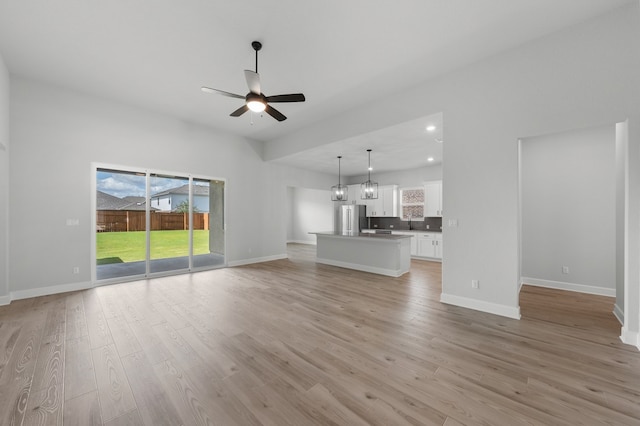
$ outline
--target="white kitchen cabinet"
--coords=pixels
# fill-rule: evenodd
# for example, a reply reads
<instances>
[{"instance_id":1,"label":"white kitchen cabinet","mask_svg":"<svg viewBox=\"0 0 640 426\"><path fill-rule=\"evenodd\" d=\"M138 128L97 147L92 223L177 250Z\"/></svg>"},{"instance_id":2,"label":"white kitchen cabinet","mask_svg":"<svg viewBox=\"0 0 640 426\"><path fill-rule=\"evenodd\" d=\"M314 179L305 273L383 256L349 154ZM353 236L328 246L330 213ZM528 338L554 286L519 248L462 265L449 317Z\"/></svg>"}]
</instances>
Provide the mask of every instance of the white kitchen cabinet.
<instances>
[{"instance_id":1,"label":"white kitchen cabinet","mask_svg":"<svg viewBox=\"0 0 640 426\"><path fill-rule=\"evenodd\" d=\"M378 198L371 200L363 200L367 206L367 217L398 217L398 185L387 185L378 187Z\"/></svg>"},{"instance_id":2,"label":"white kitchen cabinet","mask_svg":"<svg viewBox=\"0 0 640 426\"><path fill-rule=\"evenodd\" d=\"M425 217L442 217L442 181L432 181L425 183Z\"/></svg>"},{"instance_id":3,"label":"white kitchen cabinet","mask_svg":"<svg viewBox=\"0 0 640 426\"><path fill-rule=\"evenodd\" d=\"M438 259L442 259L442 235L438 233L424 233L418 235L417 240L417 256Z\"/></svg>"},{"instance_id":4,"label":"white kitchen cabinet","mask_svg":"<svg viewBox=\"0 0 640 426\"><path fill-rule=\"evenodd\" d=\"M360 184L354 184L352 185L347 185L348 192L347 193L348 195L347 204L364 204L360 198Z\"/></svg>"}]
</instances>

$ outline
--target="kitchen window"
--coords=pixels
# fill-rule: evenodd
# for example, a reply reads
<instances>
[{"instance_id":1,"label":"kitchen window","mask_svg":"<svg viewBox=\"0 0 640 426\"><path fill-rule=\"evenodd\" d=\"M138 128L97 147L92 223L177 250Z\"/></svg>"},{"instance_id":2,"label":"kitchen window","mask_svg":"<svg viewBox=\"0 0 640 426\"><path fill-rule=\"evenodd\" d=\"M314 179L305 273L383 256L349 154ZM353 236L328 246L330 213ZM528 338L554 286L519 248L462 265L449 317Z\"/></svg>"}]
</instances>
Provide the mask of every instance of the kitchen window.
<instances>
[{"instance_id":1,"label":"kitchen window","mask_svg":"<svg viewBox=\"0 0 640 426\"><path fill-rule=\"evenodd\" d=\"M424 187L409 187L400 189L400 197L401 219L404 220L424 220L425 195Z\"/></svg>"}]
</instances>

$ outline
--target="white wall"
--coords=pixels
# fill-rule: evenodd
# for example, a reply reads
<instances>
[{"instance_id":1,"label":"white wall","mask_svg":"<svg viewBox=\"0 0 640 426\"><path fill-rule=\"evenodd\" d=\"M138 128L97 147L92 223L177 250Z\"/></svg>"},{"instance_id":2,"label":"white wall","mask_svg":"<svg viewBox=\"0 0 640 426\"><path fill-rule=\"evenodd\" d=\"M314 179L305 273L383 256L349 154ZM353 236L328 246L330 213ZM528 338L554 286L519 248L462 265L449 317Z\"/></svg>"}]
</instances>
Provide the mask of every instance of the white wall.
<instances>
[{"instance_id":1,"label":"white wall","mask_svg":"<svg viewBox=\"0 0 640 426\"><path fill-rule=\"evenodd\" d=\"M380 185L397 185L400 187L422 185L423 182L437 180L442 180L442 164L437 164L430 166L405 170L372 174L372 180L376 182ZM351 176L346 178L346 184L359 184L367 180L367 175Z\"/></svg>"},{"instance_id":2,"label":"white wall","mask_svg":"<svg viewBox=\"0 0 640 426\"><path fill-rule=\"evenodd\" d=\"M445 223L449 217L458 220L458 227L445 227L443 231L447 246L443 267L443 302L519 318L518 284L519 280L518 165L517 140L521 138L630 120L630 146L640 145L640 127L634 123L640 119L640 23L639 3L628 6L438 78L414 85L411 89L387 98L383 104L375 103L306 128L298 133L268 144L265 150L265 159L276 159L302 149L335 141L354 134L367 132L416 118L442 111L445 118L443 180ZM640 304L638 268L629 265L633 305ZM630 191L630 218L638 222L640 190ZM631 263L640 264L640 251L637 244L629 244ZM629 331L637 334L640 320L637 308ZM630 170L640 169L640 156L632 155ZM631 240L640 241L640 232L631 231ZM471 279L479 279L480 289L471 288Z\"/></svg>"},{"instance_id":3,"label":"white wall","mask_svg":"<svg viewBox=\"0 0 640 426\"><path fill-rule=\"evenodd\" d=\"M10 78L8 70L5 65L2 57L0 54L0 305L9 303L8 268L9 212L8 204L9 190L9 145L10 133L9 129L10 85Z\"/></svg>"},{"instance_id":4,"label":"white wall","mask_svg":"<svg viewBox=\"0 0 640 426\"><path fill-rule=\"evenodd\" d=\"M524 283L612 296L616 294L616 243L615 125L609 125L543 136L523 139L521 146L522 248L522 279ZM569 268L569 274L562 273L563 265Z\"/></svg>"},{"instance_id":5,"label":"white wall","mask_svg":"<svg viewBox=\"0 0 640 426\"><path fill-rule=\"evenodd\" d=\"M11 220L9 280L12 296L21 297L88 286L90 280L91 226L91 162L226 178L227 224L227 259L230 265L286 256L286 186L296 184L311 188L326 188L332 186L332 176L262 162L258 149L245 139L122 104L66 90L42 83L20 78L11 78L11 128L12 142L9 205ZM66 226L67 218L78 218L81 226ZM80 266L80 275L72 275L73 266Z\"/></svg>"},{"instance_id":6,"label":"white wall","mask_svg":"<svg viewBox=\"0 0 640 426\"><path fill-rule=\"evenodd\" d=\"M313 244L317 243L315 235L310 235L309 232L317 232L332 231L334 228L334 203L331 199L331 191L294 187L290 189L291 203L291 211L290 215L291 231L289 238L290 242Z\"/></svg>"}]
</instances>

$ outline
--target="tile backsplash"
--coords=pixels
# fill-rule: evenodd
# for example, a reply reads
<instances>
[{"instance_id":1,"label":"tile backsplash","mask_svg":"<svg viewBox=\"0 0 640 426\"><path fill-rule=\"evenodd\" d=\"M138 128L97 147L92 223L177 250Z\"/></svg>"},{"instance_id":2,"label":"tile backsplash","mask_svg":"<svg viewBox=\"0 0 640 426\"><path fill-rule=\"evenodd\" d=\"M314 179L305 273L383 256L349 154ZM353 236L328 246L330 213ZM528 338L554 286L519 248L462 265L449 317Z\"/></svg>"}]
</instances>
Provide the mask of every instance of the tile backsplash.
<instances>
[{"instance_id":1,"label":"tile backsplash","mask_svg":"<svg viewBox=\"0 0 640 426\"><path fill-rule=\"evenodd\" d=\"M376 218L369 218L369 227L373 229L386 229L409 230L409 222L395 217L380 217ZM413 220L411 223L411 229L417 230L442 231L442 217L429 217L422 220Z\"/></svg>"}]
</instances>

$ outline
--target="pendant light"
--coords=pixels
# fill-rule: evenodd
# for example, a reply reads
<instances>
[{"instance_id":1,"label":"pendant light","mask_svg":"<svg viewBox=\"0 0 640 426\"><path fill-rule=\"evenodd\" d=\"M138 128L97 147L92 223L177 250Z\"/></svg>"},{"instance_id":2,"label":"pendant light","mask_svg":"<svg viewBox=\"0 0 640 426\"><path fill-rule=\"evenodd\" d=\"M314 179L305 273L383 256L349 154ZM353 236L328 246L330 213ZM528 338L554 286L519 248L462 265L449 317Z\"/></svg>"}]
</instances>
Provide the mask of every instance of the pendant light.
<instances>
[{"instance_id":1,"label":"pendant light","mask_svg":"<svg viewBox=\"0 0 640 426\"><path fill-rule=\"evenodd\" d=\"M372 169L371 164L371 149L367 149L369 161L368 172L368 180L361 184L361 199L367 200L368 199L378 199L378 183L371 181L370 173Z\"/></svg>"},{"instance_id":2,"label":"pendant light","mask_svg":"<svg viewBox=\"0 0 640 426\"><path fill-rule=\"evenodd\" d=\"M341 185L340 180L341 175L340 174L340 168L341 156L338 156L339 168L339 174L338 185L332 186L331 191L331 201L347 201L348 197L348 189L346 185Z\"/></svg>"}]
</instances>

